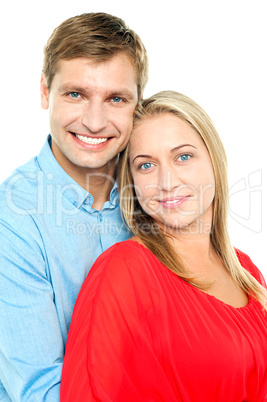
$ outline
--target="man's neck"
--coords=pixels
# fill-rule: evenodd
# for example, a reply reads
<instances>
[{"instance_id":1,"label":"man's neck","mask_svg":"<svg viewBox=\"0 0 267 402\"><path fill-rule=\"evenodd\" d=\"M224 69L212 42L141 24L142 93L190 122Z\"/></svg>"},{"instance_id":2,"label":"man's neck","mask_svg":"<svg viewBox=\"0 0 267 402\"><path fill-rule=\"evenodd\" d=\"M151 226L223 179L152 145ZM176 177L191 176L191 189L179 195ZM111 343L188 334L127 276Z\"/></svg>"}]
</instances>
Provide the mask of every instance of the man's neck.
<instances>
[{"instance_id":1,"label":"man's neck","mask_svg":"<svg viewBox=\"0 0 267 402\"><path fill-rule=\"evenodd\" d=\"M93 196L94 200L93 206L96 210L100 210L105 202L109 200L111 190L114 186L116 173L117 158L115 158L106 164L102 167L93 169L85 167L78 166L70 161L61 151L55 142L52 139L51 149L57 161L60 165L70 177L74 180L84 189Z\"/></svg>"},{"instance_id":2,"label":"man's neck","mask_svg":"<svg viewBox=\"0 0 267 402\"><path fill-rule=\"evenodd\" d=\"M110 192L114 185L115 181L115 173L113 168L113 172L101 173L100 172L94 173L90 172L90 173L86 175L86 181L84 185L79 183L80 185L94 197L94 202L92 206L95 209L100 211L104 203L110 199Z\"/></svg>"},{"instance_id":3,"label":"man's neck","mask_svg":"<svg viewBox=\"0 0 267 402\"><path fill-rule=\"evenodd\" d=\"M74 171L72 168L71 172L67 172L80 186L93 196L94 200L92 207L97 210L101 210L104 203L109 200L110 196L111 189L113 188L115 181L115 166L108 166L101 169L83 169L78 167Z\"/></svg>"},{"instance_id":4,"label":"man's neck","mask_svg":"<svg viewBox=\"0 0 267 402\"><path fill-rule=\"evenodd\" d=\"M93 196L94 200L93 206L96 210L100 210L105 202L109 200L110 196L111 189L113 188L115 182L116 168L116 160L113 160L109 163L101 168L93 169L82 167L75 165L65 157L62 158L62 154L57 155L57 153L55 149L53 149L53 142L52 144L52 151L54 155L58 162L68 175L80 185L84 189Z\"/></svg>"}]
</instances>

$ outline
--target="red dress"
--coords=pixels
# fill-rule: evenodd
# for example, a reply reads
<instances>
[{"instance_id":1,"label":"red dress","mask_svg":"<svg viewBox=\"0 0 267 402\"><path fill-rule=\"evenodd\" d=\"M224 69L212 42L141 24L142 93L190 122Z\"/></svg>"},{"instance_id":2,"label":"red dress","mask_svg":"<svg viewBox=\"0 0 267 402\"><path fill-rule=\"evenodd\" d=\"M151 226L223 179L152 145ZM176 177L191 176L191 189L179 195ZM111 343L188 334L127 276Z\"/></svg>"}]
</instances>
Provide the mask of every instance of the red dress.
<instances>
[{"instance_id":1,"label":"red dress","mask_svg":"<svg viewBox=\"0 0 267 402\"><path fill-rule=\"evenodd\" d=\"M67 344L62 376L61 397L62 402L104 401L121 402L137 401L195 402L220 402L267 401L267 314L263 312L260 304L250 297L247 307L234 308L199 290L182 280L168 269L148 250L137 242L129 240L113 246L100 256L92 268L82 288L76 303ZM264 284L264 279L248 256L238 251L238 256L242 265L253 274L258 281Z\"/></svg>"}]
</instances>

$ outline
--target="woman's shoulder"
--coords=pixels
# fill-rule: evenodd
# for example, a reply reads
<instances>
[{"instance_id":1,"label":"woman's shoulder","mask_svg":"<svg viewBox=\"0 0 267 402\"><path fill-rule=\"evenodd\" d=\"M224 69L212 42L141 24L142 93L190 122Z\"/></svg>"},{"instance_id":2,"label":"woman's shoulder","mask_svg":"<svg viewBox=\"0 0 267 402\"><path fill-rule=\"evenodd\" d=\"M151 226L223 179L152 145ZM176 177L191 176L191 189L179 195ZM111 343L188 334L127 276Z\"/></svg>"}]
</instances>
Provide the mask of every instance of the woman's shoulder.
<instances>
[{"instance_id":1,"label":"woman's shoulder","mask_svg":"<svg viewBox=\"0 0 267 402\"><path fill-rule=\"evenodd\" d=\"M101 254L94 263L87 277L85 282L90 284L98 282L112 283L113 285L117 283L119 285L123 281L128 282L133 280L136 275L144 277L146 276L146 272L151 269L153 262L152 260L156 258L150 251L137 241L130 239L115 244Z\"/></svg>"},{"instance_id":2,"label":"woman's shoulder","mask_svg":"<svg viewBox=\"0 0 267 402\"><path fill-rule=\"evenodd\" d=\"M101 254L96 261L94 265L98 265L103 263L107 261L110 263L112 261L117 261L122 263L138 261L138 262L143 261L144 258L153 256L152 254L140 241L133 237L125 241L120 242L116 243Z\"/></svg>"},{"instance_id":3,"label":"woman's shoulder","mask_svg":"<svg viewBox=\"0 0 267 402\"><path fill-rule=\"evenodd\" d=\"M154 256L144 247L135 241L128 240L113 245L98 257L83 284L76 303L76 309L81 308L88 311L97 305L104 306L108 309L118 303L120 304L134 306L139 299L142 299L143 305L150 296L154 275L150 273L153 271L153 261L151 260Z\"/></svg>"},{"instance_id":4,"label":"woman's shoulder","mask_svg":"<svg viewBox=\"0 0 267 402\"><path fill-rule=\"evenodd\" d=\"M240 250L236 248L235 247L235 251L240 263L246 270L250 272L250 274L254 276L254 277L258 282L264 286L266 286L265 280L263 276L263 275L258 267L253 263L251 259L247 254Z\"/></svg>"}]
</instances>

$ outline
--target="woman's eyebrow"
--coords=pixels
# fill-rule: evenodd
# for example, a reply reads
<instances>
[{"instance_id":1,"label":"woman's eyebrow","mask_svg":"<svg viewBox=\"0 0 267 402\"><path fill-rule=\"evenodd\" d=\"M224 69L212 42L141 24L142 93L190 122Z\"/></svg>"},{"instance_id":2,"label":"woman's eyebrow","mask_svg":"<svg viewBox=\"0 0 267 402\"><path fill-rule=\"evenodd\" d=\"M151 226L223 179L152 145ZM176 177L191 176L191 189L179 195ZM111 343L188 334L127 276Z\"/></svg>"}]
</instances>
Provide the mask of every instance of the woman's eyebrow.
<instances>
[{"instance_id":1,"label":"woman's eyebrow","mask_svg":"<svg viewBox=\"0 0 267 402\"><path fill-rule=\"evenodd\" d=\"M191 144L183 144L174 148L170 151L171 153L175 152L184 147L189 146L194 148L197 149L197 147Z\"/></svg>"},{"instance_id":2,"label":"woman's eyebrow","mask_svg":"<svg viewBox=\"0 0 267 402\"><path fill-rule=\"evenodd\" d=\"M138 158L151 158L151 155L147 155L141 154L136 156L135 156L133 160L132 159L132 163Z\"/></svg>"},{"instance_id":3,"label":"woman's eyebrow","mask_svg":"<svg viewBox=\"0 0 267 402\"><path fill-rule=\"evenodd\" d=\"M172 151L169 152L173 153L184 147L189 146L194 148L197 149L194 145L190 144L184 144L180 145L170 150ZM135 156L133 160L132 159L132 163L138 158L151 158L151 155L145 154L141 154L136 156Z\"/></svg>"}]
</instances>

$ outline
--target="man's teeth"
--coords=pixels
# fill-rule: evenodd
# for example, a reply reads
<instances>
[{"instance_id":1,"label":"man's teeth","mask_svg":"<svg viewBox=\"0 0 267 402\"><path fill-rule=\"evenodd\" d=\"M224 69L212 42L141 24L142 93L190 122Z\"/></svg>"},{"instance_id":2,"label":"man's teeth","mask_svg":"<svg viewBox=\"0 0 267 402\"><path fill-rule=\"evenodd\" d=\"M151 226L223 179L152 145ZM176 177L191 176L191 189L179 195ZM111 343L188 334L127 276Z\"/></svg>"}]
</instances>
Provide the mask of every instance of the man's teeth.
<instances>
[{"instance_id":1,"label":"man's teeth","mask_svg":"<svg viewBox=\"0 0 267 402\"><path fill-rule=\"evenodd\" d=\"M74 135L80 140L88 144L99 144L104 142L107 141L108 138L95 138L87 137L79 135L75 135L77 134Z\"/></svg>"}]
</instances>

